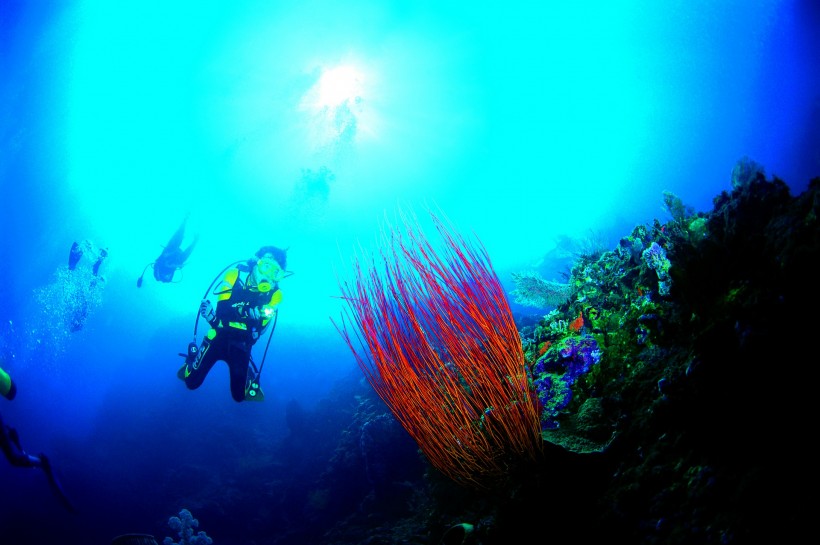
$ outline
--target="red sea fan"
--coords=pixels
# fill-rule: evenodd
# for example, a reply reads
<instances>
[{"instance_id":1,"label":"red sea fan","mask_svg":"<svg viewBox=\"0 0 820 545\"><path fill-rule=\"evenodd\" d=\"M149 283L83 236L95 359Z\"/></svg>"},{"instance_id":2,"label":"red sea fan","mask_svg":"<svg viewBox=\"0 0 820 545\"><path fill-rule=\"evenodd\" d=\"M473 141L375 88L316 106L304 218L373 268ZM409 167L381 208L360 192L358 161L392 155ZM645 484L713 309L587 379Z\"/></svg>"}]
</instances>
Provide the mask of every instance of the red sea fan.
<instances>
[{"instance_id":1,"label":"red sea fan","mask_svg":"<svg viewBox=\"0 0 820 545\"><path fill-rule=\"evenodd\" d=\"M535 396L530 388L521 342L506 296L481 243L470 244L431 213L432 220L443 241L443 251L438 255L413 218L401 217L402 230L383 228L380 260L373 258L369 269L363 269L360 259L354 259L354 280L339 283L347 307L337 328L353 352L368 381L437 469L457 482L478 487L485 487L504 475L516 459L536 459L541 445L540 426Z\"/></svg>"}]
</instances>

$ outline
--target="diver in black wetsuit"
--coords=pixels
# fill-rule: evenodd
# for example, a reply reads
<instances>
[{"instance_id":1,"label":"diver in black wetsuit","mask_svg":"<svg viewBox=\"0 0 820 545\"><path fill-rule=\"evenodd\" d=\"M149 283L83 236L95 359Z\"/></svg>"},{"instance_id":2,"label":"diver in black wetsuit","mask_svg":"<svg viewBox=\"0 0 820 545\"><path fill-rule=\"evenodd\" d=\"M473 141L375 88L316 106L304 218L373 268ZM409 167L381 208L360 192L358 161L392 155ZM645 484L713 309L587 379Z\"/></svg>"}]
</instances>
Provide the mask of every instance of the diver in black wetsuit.
<instances>
[{"instance_id":1,"label":"diver in black wetsuit","mask_svg":"<svg viewBox=\"0 0 820 545\"><path fill-rule=\"evenodd\" d=\"M173 282L177 271L182 269L196 245L199 237L197 233L186 249L182 250L182 244L188 219L188 215L186 215L178 229L173 235L155 262L148 264L142 274L138 279L137 286L141 287L144 275L148 267L152 266L154 278L159 282L168 283Z\"/></svg>"},{"instance_id":2,"label":"diver in black wetsuit","mask_svg":"<svg viewBox=\"0 0 820 545\"><path fill-rule=\"evenodd\" d=\"M36 467L43 470L56 497L65 508L72 512L74 508L68 499L54 473L49 459L45 454L33 455L26 453L21 446L19 436L16 430L5 423L0 413L0 449L11 464L16 467ZM17 393L16 385L6 371L0 367L0 394L12 401Z\"/></svg>"}]
</instances>

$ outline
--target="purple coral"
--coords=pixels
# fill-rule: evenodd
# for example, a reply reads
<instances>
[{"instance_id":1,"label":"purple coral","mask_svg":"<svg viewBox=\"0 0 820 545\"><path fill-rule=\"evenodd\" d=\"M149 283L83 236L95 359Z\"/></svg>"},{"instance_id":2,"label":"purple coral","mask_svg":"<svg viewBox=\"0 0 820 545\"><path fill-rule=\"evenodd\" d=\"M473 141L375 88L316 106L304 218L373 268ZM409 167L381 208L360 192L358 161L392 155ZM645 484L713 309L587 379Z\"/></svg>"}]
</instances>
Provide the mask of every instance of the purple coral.
<instances>
[{"instance_id":1,"label":"purple coral","mask_svg":"<svg viewBox=\"0 0 820 545\"><path fill-rule=\"evenodd\" d=\"M593 365L599 363L601 356L601 352L595 339L589 335L585 335L579 338L573 337L567 339L565 345L560 349L560 353L566 364L567 371L565 375L572 384L581 375L587 373Z\"/></svg>"},{"instance_id":2,"label":"purple coral","mask_svg":"<svg viewBox=\"0 0 820 545\"><path fill-rule=\"evenodd\" d=\"M601 356L601 351L595 339L590 335L566 338L562 343L546 352L536 363L533 370L533 381L541 408L541 420L543 429L554 429L558 428L557 416L570 402L572 398L572 386L580 376L588 372L595 364L599 363Z\"/></svg>"},{"instance_id":3,"label":"purple coral","mask_svg":"<svg viewBox=\"0 0 820 545\"><path fill-rule=\"evenodd\" d=\"M546 353L537 361L534 370L536 375L545 373L558 374L565 376L570 383L574 383L578 376L587 372L594 365L600 361L601 352L595 339L590 335L585 335L578 337L570 337L566 339L553 350Z\"/></svg>"}]
</instances>

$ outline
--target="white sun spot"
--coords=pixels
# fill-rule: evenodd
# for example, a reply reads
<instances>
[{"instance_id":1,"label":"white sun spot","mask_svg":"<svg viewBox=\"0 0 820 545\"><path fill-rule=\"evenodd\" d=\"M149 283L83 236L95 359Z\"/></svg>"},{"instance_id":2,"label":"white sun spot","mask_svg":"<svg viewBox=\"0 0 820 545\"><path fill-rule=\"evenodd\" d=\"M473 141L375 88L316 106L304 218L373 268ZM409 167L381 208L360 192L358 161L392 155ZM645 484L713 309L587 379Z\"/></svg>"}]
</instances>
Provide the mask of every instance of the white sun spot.
<instances>
[{"instance_id":1,"label":"white sun spot","mask_svg":"<svg viewBox=\"0 0 820 545\"><path fill-rule=\"evenodd\" d=\"M337 151L346 146L352 145L360 128L364 88L364 77L360 70L350 65L340 65L323 71L312 87L302 97L300 109L309 115L308 126L312 146L318 149L333 149Z\"/></svg>"},{"instance_id":2,"label":"white sun spot","mask_svg":"<svg viewBox=\"0 0 820 545\"><path fill-rule=\"evenodd\" d=\"M363 82L361 74L354 68L350 66L340 66L324 72L317 83L317 105L320 107L328 107L332 108L344 103L351 101L355 101L360 98L362 91L362 86Z\"/></svg>"}]
</instances>

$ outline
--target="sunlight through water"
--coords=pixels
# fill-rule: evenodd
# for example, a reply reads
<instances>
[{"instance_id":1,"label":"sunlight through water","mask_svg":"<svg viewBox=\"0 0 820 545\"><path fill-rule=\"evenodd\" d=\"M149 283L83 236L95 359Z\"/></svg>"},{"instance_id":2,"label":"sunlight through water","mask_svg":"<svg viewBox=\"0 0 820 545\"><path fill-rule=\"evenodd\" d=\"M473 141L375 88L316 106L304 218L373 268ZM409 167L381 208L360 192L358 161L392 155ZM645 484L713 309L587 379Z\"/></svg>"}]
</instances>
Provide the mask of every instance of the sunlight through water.
<instances>
[{"instance_id":1,"label":"sunlight through water","mask_svg":"<svg viewBox=\"0 0 820 545\"><path fill-rule=\"evenodd\" d=\"M311 129L309 133L311 147L315 149L330 148L334 149L353 144L357 135L362 108L364 89L364 76L358 69L348 65L341 65L323 71L314 85L304 94L299 109L307 114Z\"/></svg>"}]
</instances>

